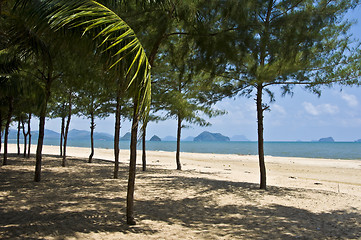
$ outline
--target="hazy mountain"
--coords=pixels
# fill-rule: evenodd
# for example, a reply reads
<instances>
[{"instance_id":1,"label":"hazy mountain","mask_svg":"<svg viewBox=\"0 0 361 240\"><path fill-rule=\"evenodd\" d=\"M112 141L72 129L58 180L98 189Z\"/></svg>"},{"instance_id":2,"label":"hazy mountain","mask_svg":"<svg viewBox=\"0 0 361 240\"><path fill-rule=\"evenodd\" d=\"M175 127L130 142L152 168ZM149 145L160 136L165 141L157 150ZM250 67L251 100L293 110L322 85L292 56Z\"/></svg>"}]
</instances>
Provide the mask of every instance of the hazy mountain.
<instances>
[{"instance_id":1,"label":"hazy mountain","mask_svg":"<svg viewBox=\"0 0 361 240\"><path fill-rule=\"evenodd\" d=\"M129 132L127 132L124 136L120 138L120 141L130 141L131 139L131 133Z\"/></svg>"},{"instance_id":2,"label":"hazy mountain","mask_svg":"<svg viewBox=\"0 0 361 240\"><path fill-rule=\"evenodd\" d=\"M58 139L60 138L60 134L56 132L51 130L45 129L44 133L44 137L47 139ZM10 129L9 132L9 139L17 139L17 130L13 129ZM39 134L39 131L31 131L32 139L37 139ZM22 139L23 139L23 134L21 130L19 138Z\"/></svg>"},{"instance_id":3,"label":"hazy mountain","mask_svg":"<svg viewBox=\"0 0 361 240\"><path fill-rule=\"evenodd\" d=\"M68 139L90 139L90 133L89 131L73 129L68 132Z\"/></svg>"},{"instance_id":4,"label":"hazy mountain","mask_svg":"<svg viewBox=\"0 0 361 240\"><path fill-rule=\"evenodd\" d=\"M193 141L194 140L194 136L188 136L188 137L182 140L183 141Z\"/></svg>"},{"instance_id":5,"label":"hazy mountain","mask_svg":"<svg viewBox=\"0 0 361 240\"><path fill-rule=\"evenodd\" d=\"M99 132L94 132L94 139L99 140L106 140L113 141L114 139L114 137L110 134Z\"/></svg>"},{"instance_id":6,"label":"hazy mountain","mask_svg":"<svg viewBox=\"0 0 361 240\"><path fill-rule=\"evenodd\" d=\"M90 131L73 129L71 130L70 130L68 134L68 138L74 140L81 140L86 139L84 140L90 139ZM109 134L105 133L98 132L94 132L94 136L93 134L94 140L109 140L109 141L113 140L113 136Z\"/></svg>"},{"instance_id":7,"label":"hazy mountain","mask_svg":"<svg viewBox=\"0 0 361 240\"><path fill-rule=\"evenodd\" d=\"M9 129L9 132L8 139L17 139L17 130L13 129ZM23 135L21 131L20 138L21 139L23 139ZM4 129L4 132L2 134L2 138L4 137L5 131Z\"/></svg>"},{"instance_id":8,"label":"hazy mountain","mask_svg":"<svg viewBox=\"0 0 361 240\"><path fill-rule=\"evenodd\" d=\"M90 139L90 131L73 129L68 132L68 139L71 140L85 140ZM49 140L52 139L56 139L56 140L60 139L60 133L47 129L45 129L44 136L44 138ZM109 134L105 133L98 132L94 132L94 140L113 140L113 136ZM9 139L17 139L17 130L13 129L10 129L9 135ZM37 140L38 139L39 131L32 131L31 133L33 142ZM21 139L23 139L23 135L21 131L20 138Z\"/></svg>"},{"instance_id":9,"label":"hazy mountain","mask_svg":"<svg viewBox=\"0 0 361 240\"><path fill-rule=\"evenodd\" d=\"M361 139L359 139L354 142L361 142Z\"/></svg>"},{"instance_id":10,"label":"hazy mountain","mask_svg":"<svg viewBox=\"0 0 361 240\"><path fill-rule=\"evenodd\" d=\"M219 133L211 133L207 131L204 131L196 137L195 136L194 141L199 142L221 141L222 142L230 141L230 138Z\"/></svg>"},{"instance_id":11,"label":"hazy mountain","mask_svg":"<svg viewBox=\"0 0 361 240\"><path fill-rule=\"evenodd\" d=\"M248 138L243 135L235 135L231 137L230 140L233 141L250 141Z\"/></svg>"},{"instance_id":12,"label":"hazy mountain","mask_svg":"<svg viewBox=\"0 0 361 240\"><path fill-rule=\"evenodd\" d=\"M175 141L178 139L175 137L171 136L167 136L163 138L162 137L162 141Z\"/></svg>"}]
</instances>

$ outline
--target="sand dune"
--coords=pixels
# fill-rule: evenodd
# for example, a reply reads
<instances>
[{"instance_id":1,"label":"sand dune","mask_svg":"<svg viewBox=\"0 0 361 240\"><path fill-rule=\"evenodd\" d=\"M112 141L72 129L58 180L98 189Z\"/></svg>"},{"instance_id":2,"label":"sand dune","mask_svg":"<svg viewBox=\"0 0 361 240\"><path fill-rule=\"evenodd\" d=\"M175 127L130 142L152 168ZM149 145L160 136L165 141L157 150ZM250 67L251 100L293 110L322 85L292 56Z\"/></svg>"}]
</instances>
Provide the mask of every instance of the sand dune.
<instances>
[{"instance_id":1,"label":"sand dune","mask_svg":"<svg viewBox=\"0 0 361 240\"><path fill-rule=\"evenodd\" d=\"M135 197L135 208L138 225L130 227L125 224L125 204L129 151L121 150L120 179L112 179L113 164L109 161L113 156L112 150L104 149L96 149L96 161L91 164L85 163L89 150L84 148L68 148L68 167L61 167L61 159L55 156L58 152L58 147L45 146L44 155L42 181L38 183L32 182L35 159L24 159L13 154L9 157L9 165L0 167L0 238L5 239L361 239L361 161L266 157L268 176L268 191L258 190L259 171L256 156L182 153L183 171L175 170L174 152L148 152L148 170L142 173L140 164L137 173ZM15 152L15 145L10 145L10 152Z\"/></svg>"}]
</instances>

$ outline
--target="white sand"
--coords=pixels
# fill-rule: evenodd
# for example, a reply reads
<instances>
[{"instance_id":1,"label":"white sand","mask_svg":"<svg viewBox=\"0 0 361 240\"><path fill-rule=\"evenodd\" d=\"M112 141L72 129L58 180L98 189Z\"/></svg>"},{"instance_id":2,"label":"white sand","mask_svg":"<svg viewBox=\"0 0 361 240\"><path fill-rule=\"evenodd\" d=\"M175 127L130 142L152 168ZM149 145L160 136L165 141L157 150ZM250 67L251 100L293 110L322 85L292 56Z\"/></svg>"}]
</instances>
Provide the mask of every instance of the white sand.
<instances>
[{"instance_id":1,"label":"white sand","mask_svg":"<svg viewBox=\"0 0 361 240\"><path fill-rule=\"evenodd\" d=\"M121 167L119 180L111 179L114 164L98 161L92 165L84 163L90 151L86 148L68 147L69 167L60 168L60 159L48 156L44 157L42 182L38 184L32 183L34 159L26 160L12 156L9 160L9 165L0 168L2 182L0 196L1 207L0 238L14 238L77 239L300 239L361 239L361 160L341 160L274 157L266 156L268 192L258 190L259 172L257 156L214 154L181 153L182 171L175 170L175 152L147 151L148 172L141 172L141 159L139 151L136 196L136 215L139 224L135 227L127 227L124 223L124 214L129 151L122 149L120 155ZM96 149L94 158L108 160L113 160L113 151L109 149ZM56 146L44 146L44 154L58 154L60 149ZM9 152L15 153L16 145L10 144Z\"/></svg>"},{"instance_id":2,"label":"white sand","mask_svg":"<svg viewBox=\"0 0 361 240\"><path fill-rule=\"evenodd\" d=\"M296 187L325 190L351 194L361 196L361 160L355 160L316 159L310 158L278 157L265 156L268 180L266 184L270 185L284 187ZM218 176L223 179L239 182L259 183L259 175L258 156L254 155L218 154L190 153L181 153L182 170L193 170L203 173L216 173L211 176ZM154 151L147 151L147 164L161 167L167 169L176 169L175 152ZM87 158L90 152L89 148L67 147L67 155L82 158ZM114 154L112 149L96 149L94 158L112 161L114 160ZM59 154L59 146L45 146L43 154ZM120 161L127 164L129 160L129 150L120 150ZM138 151L137 162L141 166L141 151ZM16 152L15 145L10 145L10 152ZM33 146L34 152L37 147ZM317 185L314 183L322 183Z\"/></svg>"}]
</instances>

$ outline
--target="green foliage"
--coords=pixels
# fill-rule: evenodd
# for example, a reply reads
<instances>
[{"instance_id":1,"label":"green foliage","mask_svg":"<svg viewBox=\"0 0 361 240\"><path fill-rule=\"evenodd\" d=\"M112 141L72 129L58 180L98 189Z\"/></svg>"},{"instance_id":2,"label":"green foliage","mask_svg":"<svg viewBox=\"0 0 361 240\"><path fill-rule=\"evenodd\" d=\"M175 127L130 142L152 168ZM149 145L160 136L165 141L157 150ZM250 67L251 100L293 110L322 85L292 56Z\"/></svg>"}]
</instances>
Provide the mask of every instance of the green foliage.
<instances>
[{"instance_id":1,"label":"green foliage","mask_svg":"<svg viewBox=\"0 0 361 240\"><path fill-rule=\"evenodd\" d=\"M79 91L77 91L77 97L75 100L76 107L78 115L82 115L88 118L92 117L104 118L108 116L113 111L114 105L111 101L113 93L106 87L106 76L103 71L95 66L88 66L89 74L86 80Z\"/></svg>"},{"instance_id":2,"label":"green foliage","mask_svg":"<svg viewBox=\"0 0 361 240\"><path fill-rule=\"evenodd\" d=\"M115 68L119 73L119 62L124 61L127 63L126 78L123 79L129 91L133 92L133 96L140 99L140 110L144 117L149 112L151 82L150 81L150 67L144 50L140 42L133 31L124 20L108 8L98 2L84 0L78 1L53 0L55 1L44 1L38 12L47 12L47 18L51 27L55 29L59 29L63 27L73 29L80 29L84 34L88 34L94 38L96 45L100 48L102 52L108 56L108 64L109 68Z\"/></svg>"},{"instance_id":3,"label":"green foliage","mask_svg":"<svg viewBox=\"0 0 361 240\"><path fill-rule=\"evenodd\" d=\"M211 86L212 78L206 73L196 71L197 63L197 58L193 49L194 45L190 39L184 38L173 39L169 42L159 58L159 64L154 69L156 81L154 85L154 105L157 110L163 110L167 111L167 116L173 116L190 123L208 127L209 123L201 117L204 115L211 117L225 113L223 111L215 110L210 107L214 102L206 100L203 93L208 93L212 92Z\"/></svg>"},{"instance_id":4,"label":"green foliage","mask_svg":"<svg viewBox=\"0 0 361 240\"><path fill-rule=\"evenodd\" d=\"M262 85L266 87L272 85L289 85L284 87L285 93L291 92L292 85L301 84L312 90L317 91L317 85L348 81L356 78L352 68L355 58L354 51L351 47L351 40L348 34L350 23L340 21L347 10L355 6L358 1L258 1L253 8L248 9L250 13L247 21L250 23L247 30L250 41L246 41L247 45L239 45L236 37L232 40L237 49L237 54L243 53L241 61L230 62L234 76L238 75L239 84L245 87ZM230 21L237 27L242 27L242 23L231 17Z\"/></svg>"}]
</instances>

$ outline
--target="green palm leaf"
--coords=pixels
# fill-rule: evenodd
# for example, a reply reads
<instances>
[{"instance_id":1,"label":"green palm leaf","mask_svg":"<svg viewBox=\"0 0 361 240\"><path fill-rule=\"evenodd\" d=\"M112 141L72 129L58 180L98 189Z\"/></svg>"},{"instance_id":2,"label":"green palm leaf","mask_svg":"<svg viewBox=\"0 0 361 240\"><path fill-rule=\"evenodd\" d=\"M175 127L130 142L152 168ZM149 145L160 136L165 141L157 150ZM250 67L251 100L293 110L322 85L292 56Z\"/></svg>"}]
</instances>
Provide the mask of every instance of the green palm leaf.
<instances>
[{"instance_id":1,"label":"green palm leaf","mask_svg":"<svg viewBox=\"0 0 361 240\"><path fill-rule=\"evenodd\" d=\"M20 60L13 55L8 53L8 52L5 48L4 50L0 50L0 77L3 75L11 74L19 69L21 63Z\"/></svg>"},{"instance_id":2,"label":"green palm leaf","mask_svg":"<svg viewBox=\"0 0 361 240\"><path fill-rule=\"evenodd\" d=\"M128 90L133 92L133 96L138 96L140 104L139 110L144 118L149 111L151 87L150 80L150 65L144 49L139 40L130 26L114 12L98 2L89 0L54 0L52 1L44 1L40 11L47 12L48 22L52 28L58 30L61 28L70 28L81 29L83 34L90 34L96 42L97 47L101 49L103 54L107 54L110 58L109 65L109 69L119 65L122 60L126 65L126 71L127 75L124 79L125 83L128 87Z\"/></svg>"}]
</instances>

